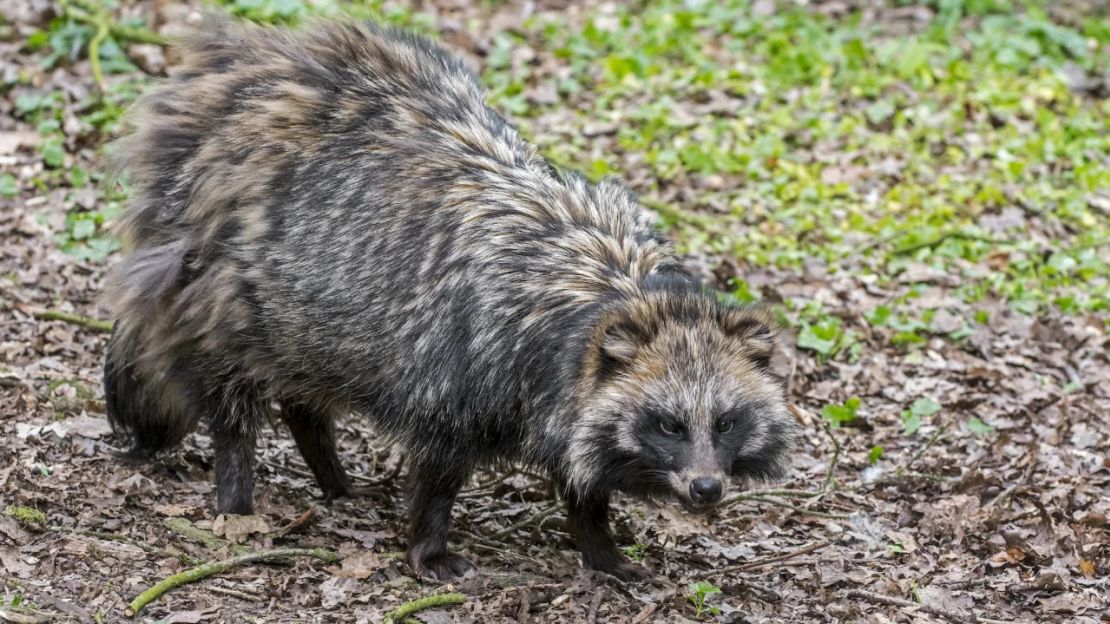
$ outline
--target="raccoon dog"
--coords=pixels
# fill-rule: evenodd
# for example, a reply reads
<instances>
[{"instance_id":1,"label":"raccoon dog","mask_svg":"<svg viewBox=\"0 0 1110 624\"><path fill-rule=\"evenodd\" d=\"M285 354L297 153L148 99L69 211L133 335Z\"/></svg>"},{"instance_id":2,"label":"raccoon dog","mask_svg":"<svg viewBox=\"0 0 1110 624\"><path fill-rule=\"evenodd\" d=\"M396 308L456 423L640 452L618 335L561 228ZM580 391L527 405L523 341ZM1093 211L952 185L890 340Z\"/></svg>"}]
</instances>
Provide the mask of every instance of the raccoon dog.
<instances>
[{"instance_id":1,"label":"raccoon dog","mask_svg":"<svg viewBox=\"0 0 1110 624\"><path fill-rule=\"evenodd\" d=\"M575 174L555 170L485 102L482 89L462 63L423 38L368 23L321 23L300 31L242 25L212 17L183 45L180 71L139 102L117 152L134 194L118 228L128 250L108 290L117 320L103 371L109 418L134 455L147 456L176 443L204 417L213 441L218 513L251 512L256 435L275 413L287 426L327 498L355 494L337 456L333 420L352 411L406 451L411 472L408 563L421 576L449 580L473 570L471 562L447 550L449 515L456 494L477 465L509 461L546 470L563 494L585 565L630 580L647 573L621 556L607 518L611 493L677 501L693 511L719 502L728 477L762 480L782 477L788 466L793 422L785 407L783 382L768 367L776 332L766 312L725 304L689 277L628 190L611 179L594 185Z\"/></svg>"}]
</instances>

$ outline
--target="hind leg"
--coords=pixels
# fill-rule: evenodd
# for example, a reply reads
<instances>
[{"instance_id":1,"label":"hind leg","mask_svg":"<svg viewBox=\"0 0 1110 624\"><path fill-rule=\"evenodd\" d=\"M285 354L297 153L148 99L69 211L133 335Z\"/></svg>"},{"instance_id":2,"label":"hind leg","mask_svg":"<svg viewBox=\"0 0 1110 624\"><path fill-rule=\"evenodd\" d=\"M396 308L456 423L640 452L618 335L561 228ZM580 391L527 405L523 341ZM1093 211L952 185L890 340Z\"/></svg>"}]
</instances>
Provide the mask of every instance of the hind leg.
<instances>
[{"instance_id":1,"label":"hind leg","mask_svg":"<svg viewBox=\"0 0 1110 624\"><path fill-rule=\"evenodd\" d=\"M282 409L282 418L290 430L300 452L327 500L343 497L368 496L381 496L380 492L367 488L360 488L352 486L349 478L339 459L335 438L334 421L331 414L317 410L302 404L283 404Z\"/></svg>"}]
</instances>

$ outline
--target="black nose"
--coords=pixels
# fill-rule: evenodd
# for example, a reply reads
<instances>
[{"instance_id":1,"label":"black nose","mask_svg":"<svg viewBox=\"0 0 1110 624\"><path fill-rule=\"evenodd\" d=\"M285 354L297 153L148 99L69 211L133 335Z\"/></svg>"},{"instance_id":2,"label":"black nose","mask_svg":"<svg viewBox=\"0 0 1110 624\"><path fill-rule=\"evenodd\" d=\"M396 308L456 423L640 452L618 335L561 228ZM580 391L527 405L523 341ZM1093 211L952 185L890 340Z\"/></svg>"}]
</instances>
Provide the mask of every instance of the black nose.
<instances>
[{"instance_id":1,"label":"black nose","mask_svg":"<svg viewBox=\"0 0 1110 624\"><path fill-rule=\"evenodd\" d=\"M693 501L697 504L710 504L715 503L720 500L722 493L722 484L720 480L709 478L699 478L692 481L690 485L690 495Z\"/></svg>"}]
</instances>

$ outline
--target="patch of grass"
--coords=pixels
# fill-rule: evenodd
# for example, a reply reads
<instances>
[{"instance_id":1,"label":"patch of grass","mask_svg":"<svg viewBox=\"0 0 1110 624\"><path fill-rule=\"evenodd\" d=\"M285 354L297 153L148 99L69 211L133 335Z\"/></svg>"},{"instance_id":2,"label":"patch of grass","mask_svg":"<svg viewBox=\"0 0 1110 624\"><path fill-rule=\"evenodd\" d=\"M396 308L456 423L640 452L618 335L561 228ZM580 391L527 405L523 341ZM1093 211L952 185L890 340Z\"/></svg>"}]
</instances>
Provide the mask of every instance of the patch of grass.
<instances>
[{"instance_id":1,"label":"patch of grass","mask_svg":"<svg viewBox=\"0 0 1110 624\"><path fill-rule=\"evenodd\" d=\"M937 0L933 22L915 33L896 33L857 14L834 19L793 3L781 3L769 15L746 0L711 2L656 0L638 5L615 4L589 10L582 24L554 13L532 18L493 39L482 75L494 105L508 113L554 162L598 178L608 175L628 176L677 236L680 250L730 255L747 268L764 267L794 271L818 266L834 278L841 272L872 275L877 286L897 290L923 268L955 278L957 296L969 303L999 297L1020 314L1107 312L1110 307L1110 225L1105 206L1110 202L1110 103L1083 90L1085 77L1096 83L1110 65L1110 20L1094 15L1071 24L1058 23L1036 2ZM432 17L383 0L219 0L231 13L260 22L290 24L315 15L370 18L436 35ZM47 170L37 186L83 188L94 181L73 172L67 157L70 139L61 133L62 92L30 96L16 103L17 115L34 123L45 136L40 148ZM802 347L824 359L856 359L862 348L857 337L836 317L805 314L805 306L787 304ZM51 66L73 62L88 52L94 25L61 17L26 41ZM115 249L101 228L119 206L108 196L102 215L74 209L58 240L68 252L96 262ZM81 121L106 136L144 81L115 80L81 107ZM892 345L912 351L935 335L926 319L890 307L880 324ZM108 76L134 69L117 40L110 35L99 45L99 59ZM528 46L554 54L559 72L517 53ZM757 301L761 295L738 280L733 295L742 302ZM528 94L536 86L553 89L555 96L537 100ZM12 181L0 178L0 195L16 195ZM966 329L938 336L955 342L968 336ZM609 127L600 136L587 127ZM679 198L679 187L697 191Z\"/></svg>"},{"instance_id":2,"label":"patch of grass","mask_svg":"<svg viewBox=\"0 0 1110 624\"><path fill-rule=\"evenodd\" d=\"M373 19L387 24L409 28L434 36L436 31L434 18L430 14L413 10L401 5L380 0L217 0L218 4L234 15L260 23L294 25L309 17L348 17L356 19Z\"/></svg>"},{"instance_id":3,"label":"patch of grass","mask_svg":"<svg viewBox=\"0 0 1110 624\"><path fill-rule=\"evenodd\" d=\"M101 174L91 173L69 155L76 143L89 140L100 141L115 134L123 111L137 95L145 80L132 74L126 79L112 82L104 92L94 92L77 102L69 101L69 96L61 90L32 91L15 98L15 115L33 125L42 138L38 149L44 168L44 172L30 181L40 192L64 188L67 212L63 228L55 232L55 239L62 250L82 260L101 262L120 245L104 228L105 224L119 214L124 195L120 190L100 184ZM41 62L46 68L75 61L86 48L91 26L64 18L52 20L46 30L31 34L25 43L29 48L49 50ZM108 38L99 48L104 72L134 72L136 68L126 61L126 57ZM13 177L9 184L0 179L0 194L14 195L19 193L19 183ZM63 131L67 113L77 112L78 130ZM78 202L76 193L94 192L95 202Z\"/></svg>"},{"instance_id":4,"label":"patch of grass","mask_svg":"<svg viewBox=\"0 0 1110 624\"><path fill-rule=\"evenodd\" d=\"M530 77L527 65L512 65L504 52L485 74L496 101L521 118L541 118L555 108L574 105L582 120L615 122L617 139L611 152L597 152L591 140L571 135L536 137L556 162L594 174L647 170L643 193L667 197L667 188L692 183L703 189L692 207L717 213L715 232L690 223L674 223L687 249L727 250L749 265L797 269L816 260L833 273L843 270L872 272L888 285L910 265L926 265L961 279L960 296L971 302L988 295L1005 298L1014 310L1028 314L1055 308L1067 314L1110 309L1110 269L1104 249L1110 239L1108 220L1090 205L1094 195L1110 185L1110 106L1069 87L1067 72L1101 72L1108 64L1105 20L1090 19L1083 30L1054 22L1036 6L945 1L932 24L921 32L895 38L854 16L837 21L785 2L771 16L754 13L749 2L688 3L675 0L597 12L579 30L555 20L532 25L534 36L571 68L559 83L561 102L529 106L522 97ZM803 326L803 347L833 358L838 350L835 323ZM1020 234L1035 219L1061 234L1055 241L1035 240ZM925 339L920 327L895 332L894 343L909 347ZM860 245L877 242L861 254Z\"/></svg>"}]
</instances>

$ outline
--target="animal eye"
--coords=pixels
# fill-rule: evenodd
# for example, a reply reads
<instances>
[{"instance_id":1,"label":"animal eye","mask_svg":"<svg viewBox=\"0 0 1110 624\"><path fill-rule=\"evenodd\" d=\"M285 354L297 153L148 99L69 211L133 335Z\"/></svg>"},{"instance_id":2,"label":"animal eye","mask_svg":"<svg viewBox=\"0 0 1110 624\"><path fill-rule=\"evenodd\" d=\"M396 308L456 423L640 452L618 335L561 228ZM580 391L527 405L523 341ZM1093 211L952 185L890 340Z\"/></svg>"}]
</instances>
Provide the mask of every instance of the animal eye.
<instances>
[{"instance_id":1,"label":"animal eye","mask_svg":"<svg viewBox=\"0 0 1110 624\"><path fill-rule=\"evenodd\" d=\"M677 436L680 432L679 426L671 420L659 420L659 429L665 434L669 436Z\"/></svg>"},{"instance_id":2,"label":"animal eye","mask_svg":"<svg viewBox=\"0 0 1110 624\"><path fill-rule=\"evenodd\" d=\"M720 434L724 434L729 432L733 429L734 425L734 421L731 419L719 421L717 428Z\"/></svg>"}]
</instances>

